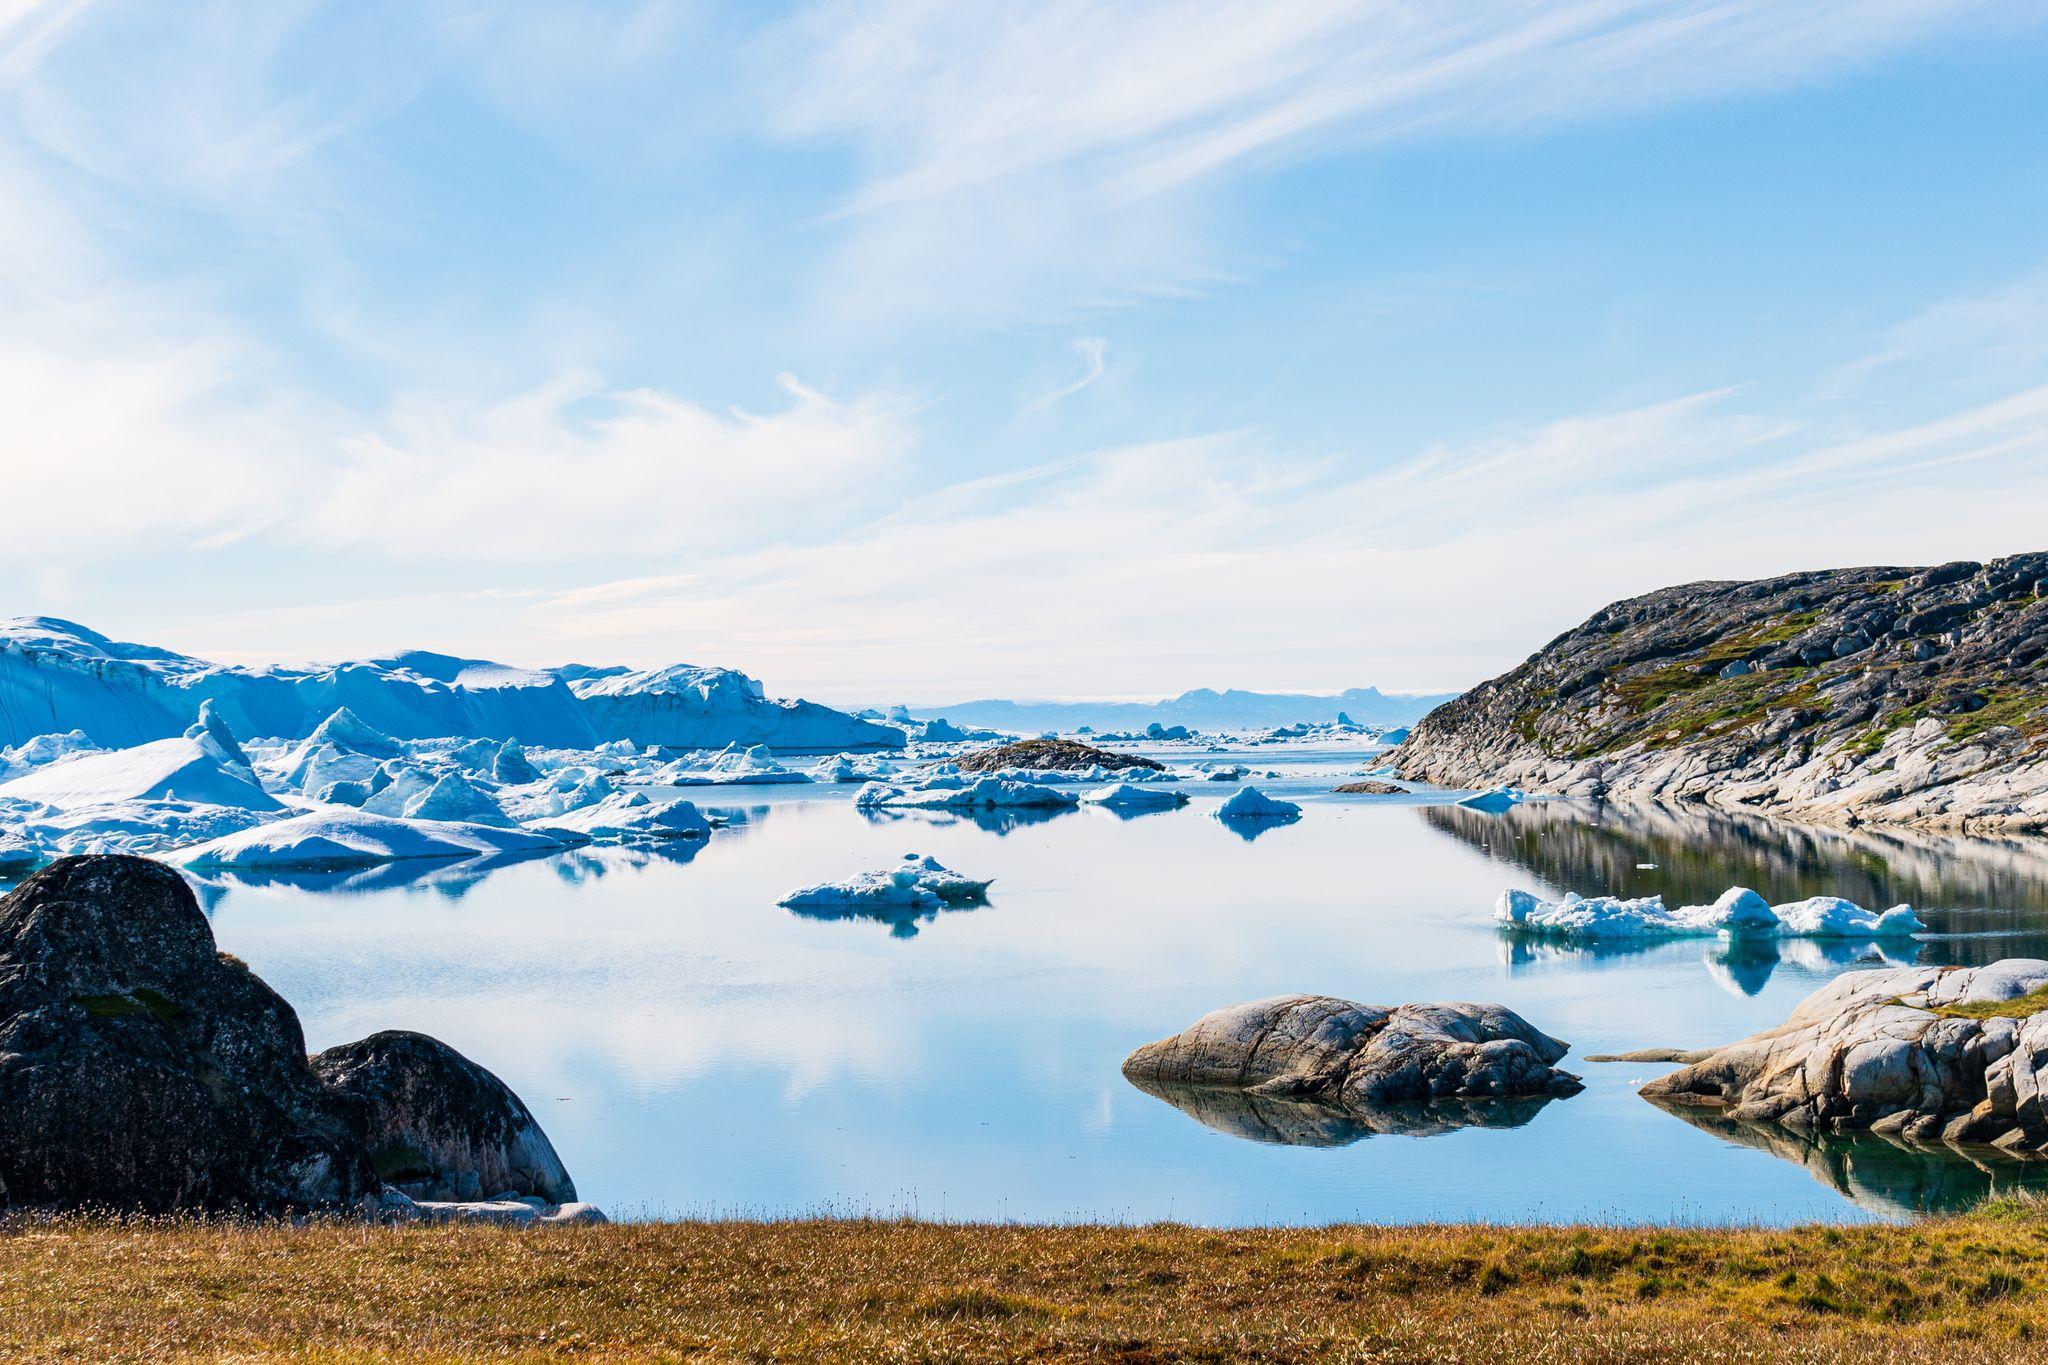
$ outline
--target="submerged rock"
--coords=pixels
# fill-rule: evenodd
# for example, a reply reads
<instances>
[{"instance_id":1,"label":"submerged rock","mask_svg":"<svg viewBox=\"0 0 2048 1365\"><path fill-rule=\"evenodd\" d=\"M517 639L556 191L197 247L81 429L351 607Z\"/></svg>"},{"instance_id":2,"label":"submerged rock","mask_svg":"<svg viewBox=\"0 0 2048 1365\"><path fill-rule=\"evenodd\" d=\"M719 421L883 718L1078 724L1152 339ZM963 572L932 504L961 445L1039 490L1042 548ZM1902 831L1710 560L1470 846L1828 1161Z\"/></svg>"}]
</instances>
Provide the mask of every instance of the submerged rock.
<instances>
[{"instance_id":1,"label":"submerged rock","mask_svg":"<svg viewBox=\"0 0 2048 1365\"><path fill-rule=\"evenodd\" d=\"M1325 996L1290 995L1246 1003L1211 1012L1181 1033L1135 1050L1123 1064L1124 1075L1147 1089L1165 1085L1226 1087L1265 1097L1325 1099L1360 1113L1393 1104L1440 1100L1570 1095L1581 1088L1578 1078L1555 1068L1569 1046L1538 1031L1512 1011L1498 1005L1462 1003L1413 1004L1391 1007L1361 1004Z\"/></svg>"},{"instance_id":2,"label":"submerged rock","mask_svg":"<svg viewBox=\"0 0 2048 1365\"><path fill-rule=\"evenodd\" d=\"M1871 1133L1915 1145L2000 1149L2011 1155L2048 1156L2048 1014L2028 1014L2038 1001L2012 1002L2048 988L2048 960L2013 959L1973 968L1913 967L1847 973L1801 1002L1783 1025L1711 1052L1707 1057L1644 1086L1640 1094L1660 1106L1683 1111L1714 1111L1737 1123L1774 1124L1799 1133Z\"/></svg>"},{"instance_id":3,"label":"submerged rock","mask_svg":"<svg viewBox=\"0 0 2048 1365\"><path fill-rule=\"evenodd\" d=\"M303 1035L292 1008L241 963L217 952L210 928L186 883L170 868L136 857L65 858L29 878L0 904L0 1194L8 1204L110 1207L158 1212L198 1208L303 1206L349 1202L377 1188L354 1111L336 1103L307 1064Z\"/></svg>"},{"instance_id":4,"label":"submerged rock","mask_svg":"<svg viewBox=\"0 0 2048 1365\"><path fill-rule=\"evenodd\" d=\"M538 1198L554 1205L575 1202L576 1191L555 1150L523 1102L495 1076L440 1041L415 1032L387 1031L324 1051L311 1059L313 1071L333 1093L353 1099L363 1107L368 1158L378 1178L416 1200L470 1200L495 1192Z\"/></svg>"},{"instance_id":5,"label":"submerged rock","mask_svg":"<svg viewBox=\"0 0 2048 1365\"><path fill-rule=\"evenodd\" d=\"M574 1200L573 1184L530 1113L496 1077L433 1039L391 1032L328 1051L311 1063L292 1007L236 959L218 951L209 925L184 878L158 862L121 855L64 858L32 876L0 903L0 1205L146 1211L360 1209L378 1213L386 1173L428 1194L468 1200L486 1192L559 1204Z\"/></svg>"}]
</instances>

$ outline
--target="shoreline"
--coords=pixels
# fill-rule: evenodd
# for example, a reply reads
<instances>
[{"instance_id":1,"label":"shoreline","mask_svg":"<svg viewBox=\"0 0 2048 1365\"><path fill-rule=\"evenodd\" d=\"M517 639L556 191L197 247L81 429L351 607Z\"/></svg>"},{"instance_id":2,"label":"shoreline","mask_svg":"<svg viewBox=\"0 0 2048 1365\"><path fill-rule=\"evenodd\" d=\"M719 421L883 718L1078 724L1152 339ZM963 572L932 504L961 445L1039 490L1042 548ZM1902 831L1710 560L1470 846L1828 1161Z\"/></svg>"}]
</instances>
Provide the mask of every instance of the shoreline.
<instances>
[{"instance_id":1,"label":"shoreline","mask_svg":"<svg viewBox=\"0 0 2048 1365\"><path fill-rule=\"evenodd\" d=\"M1336 1225L1308 1228L967 1224L890 1220L691 1221L555 1228L13 1218L0 1222L0 1357L113 1360L288 1356L313 1360L907 1358L1622 1360L1729 1358L1859 1362L2048 1359L2048 1205L1997 1199L1970 1213L1897 1224L1737 1228L1577 1225Z\"/></svg>"}]
</instances>

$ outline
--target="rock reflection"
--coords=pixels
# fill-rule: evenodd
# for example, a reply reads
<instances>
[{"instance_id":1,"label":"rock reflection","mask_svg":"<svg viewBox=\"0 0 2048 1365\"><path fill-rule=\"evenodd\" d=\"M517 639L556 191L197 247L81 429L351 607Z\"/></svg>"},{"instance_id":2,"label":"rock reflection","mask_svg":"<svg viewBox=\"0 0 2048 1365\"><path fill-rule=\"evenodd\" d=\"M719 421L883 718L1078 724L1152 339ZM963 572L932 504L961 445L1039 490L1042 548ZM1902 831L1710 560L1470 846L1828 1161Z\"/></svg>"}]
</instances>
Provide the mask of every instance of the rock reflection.
<instances>
[{"instance_id":1,"label":"rock reflection","mask_svg":"<svg viewBox=\"0 0 2048 1365\"><path fill-rule=\"evenodd\" d=\"M1707 904L1732 885L1749 886L1775 904L1825 893L1868 906L1913 905L1942 933L1986 934L1980 943L1952 939L1943 944L1944 958L1966 966L2016 954L2009 934L2040 934L2048 944L2048 836L1961 836L1907 829L1833 830L1692 807L1645 804L1628 806L1551 801L1526 803L1495 816L1449 806L1418 807L1420 819L1444 833L1563 890L1632 897L1661 892L1668 904Z\"/></svg>"},{"instance_id":2,"label":"rock reflection","mask_svg":"<svg viewBox=\"0 0 2048 1365\"><path fill-rule=\"evenodd\" d=\"M1134 1087L1169 1104L1208 1127L1231 1136L1268 1144L1316 1147L1342 1147L1372 1136L1436 1136L1472 1127L1513 1128L1527 1124L1553 1097L1546 1095L1504 1099L1444 1099L1410 1104L1369 1107L1311 1100L1257 1095L1235 1087L1199 1085L1126 1077Z\"/></svg>"},{"instance_id":3,"label":"rock reflection","mask_svg":"<svg viewBox=\"0 0 2048 1365\"><path fill-rule=\"evenodd\" d=\"M872 825L885 825L906 822L935 827L967 825L1001 836L1022 828L1039 825L1076 812L1077 807L1035 807L1016 807L955 809L927 809L896 807L857 807L858 812Z\"/></svg>"},{"instance_id":4,"label":"rock reflection","mask_svg":"<svg viewBox=\"0 0 2048 1365\"><path fill-rule=\"evenodd\" d=\"M1756 1149L1804 1166L1816 1180L1872 1212L1891 1215L1940 1214L1964 1211L1988 1197L2048 1189L2048 1161L2012 1159L1986 1147L1978 1157L1945 1145L1928 1146L1867 1133L1848 1136L1798 1134L1777 1124L1739 1121L1715 1111L1659 1104L1659 1109L1730 1143Z\"/></svg>"}]
</instances>

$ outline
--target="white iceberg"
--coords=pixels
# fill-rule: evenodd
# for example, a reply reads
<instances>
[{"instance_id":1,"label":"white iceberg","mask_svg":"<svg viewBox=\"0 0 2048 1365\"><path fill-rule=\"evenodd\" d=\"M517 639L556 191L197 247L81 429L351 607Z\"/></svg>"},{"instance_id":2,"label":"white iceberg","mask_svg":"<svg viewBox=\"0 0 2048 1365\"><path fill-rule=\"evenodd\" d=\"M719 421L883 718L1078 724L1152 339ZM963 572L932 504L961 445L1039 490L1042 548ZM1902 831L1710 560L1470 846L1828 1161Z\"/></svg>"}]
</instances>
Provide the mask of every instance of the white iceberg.
<instances>
[{"instance_id":1,"label":"white iceberg","mask_svg":"<svg viewBox=\"0 0 2048 1365\"><path fill-rule=\"evenodd\" d=\"M262 812L281 810L283 805L262 787L230 735L225 744L206 723L198 723L184 735L117 750L81 753L0 784L0 797L29 801L65 810L133 802L170 801Z\"/></svg>"},{"instance_id":2,"label":"white iceberg","mask_svg":"<svg viewBox=\"0 0 2048 1365\"><path fill-rule=\"evenodd\" d=\"M785 908L812 912L855 913L866 911L914 911L939 909L944 904L971 903L983 899L992 881L975 879L956 873L929 857L906 855L903 865L886 871L867 871L839 881L816 884L791 891L777 902Z\"/></svg>"},{"instance_id":3,"label":"white iceberg","mask_svg":"<svg viewBox=\"0 0 2048 1365\"><path fill-rule=\"evenodd\" d=\"M652 775L650 781L657 784L680 786L703 785L789 784L812 782L811 775L784 767L765 745L742 747L735 743L701 764L689 759L681 759Z\"/></svg>"},{"instance_id":4,"label":"white iceberg","mask_svg":"<svg viewBox=\"0 0 2048 1365\"><path fill-rule=\"evenodd\" d=\"M168 859L188 867L228 869L325 869L361 866L413 858L464 858L487 854L546 852L585 842L578 835L466 823L401 819L348 808L332 808L272 822L170 854Z\"/></svg>"},{"instance_id":5,"label":"white iceberg","mask_svg":"<svg viewBox=\"0 0 2048 1365\"><path fill-rule=\"evenodd\" d=\"M1748 888L1731 888L1710 905L1668 909L1659 895L1638 898L1582 897L1572 892L1553 902L1528 891L1504 890L1496 904L1494 918L1504 932L1584 941L1716 936L1770 938L1878 938L1910 935L1926 928L1910 906L1898 905L1879 914L1835 897L1815 897L1774 907Z\"/></svg>"},{"instance_id":6,"label":"white iceberg","mask_svg":"<svg viewBox=\"0 0 2048 1365\"><path fill-rule=\"evenodd\" d=\"M1082 794L1080 800L1083 804L1096 805L1114 809L1167 809L1186 804L1189 798L1178 790L1153 786L1143 786L1129 782L1120 782Z\"/></svg>"},{"instance_id":7,"label":"white iceberg","mask_svg":"<svg viewBox=\"0 0 2048 1365\"><path fill-rule=\"evenodd\" d=\"M1293 820L1300 816L1301 808L1297 803L1268 797L1254 787L1246 786L1235 792L1210 814L1215 818L1227 821L1248 821L1259 820L1272 821Z\"/></svg>"},{"instance_id":8,"label":"white iceberg","mask_svg":"<svg viewBox=\"0 0 2048 1365\"><path fill-rule=\"evenodd\" d=\"M506 827L514 823L493 797L456 769L438 769L416 764L386 764L379 772L387 781L360 804L366 812L416 820L450 821Z\"/></svg>"},{"instance_id":9,"label":"white iceberg","mask_svg":"<svg viewBox=\"0 0 2048 1365\"><path fill-rule=\"evenodd\" d=\"M843 754L823 759L808 770L811 779L819 783L842 784L862 783L884 779L892 775L894 770L892 765L874 755L850 755Z\"/></svg>"},{"instance_id":10,"label":"white iceberg","mask_svg":"<svg viewBox=\"0 0 2048 1365\"><path fill-rule=\"evenodd\" d=\"M714 823L686 798L655 798L644 792L618 792L597 803L575 808L537 824L543 830L567 830L596 841L621 842L647 839L700 838L708 836Z\"/></svg>"},{"instance_id":11,"label":"white iceberg","mask_svg":"<svg viewBox=\"0 0 2048 1365\"><path fill-rule=\"evenodd\" d=\"M958 774L937 774L912 787L872 782L855 795L855 806L865 808L889 807L936 810L1016 808L1066 808L1079 804L1076 795L1048 784L988 776L970 782Z\"/></svg>"},{"instance_id":12,"label":"white iceberg","mask_svg":"<svg viewBox=\"0 0 2048 1365\"><path fill-rule=\"evenodd\" d=\"M1455 802L1458 806L1487 813L1501 813L1514 807L1526 799L1526 794L1514 788L1498 787L1466 796Z\"/></svg>"}]
</instances>

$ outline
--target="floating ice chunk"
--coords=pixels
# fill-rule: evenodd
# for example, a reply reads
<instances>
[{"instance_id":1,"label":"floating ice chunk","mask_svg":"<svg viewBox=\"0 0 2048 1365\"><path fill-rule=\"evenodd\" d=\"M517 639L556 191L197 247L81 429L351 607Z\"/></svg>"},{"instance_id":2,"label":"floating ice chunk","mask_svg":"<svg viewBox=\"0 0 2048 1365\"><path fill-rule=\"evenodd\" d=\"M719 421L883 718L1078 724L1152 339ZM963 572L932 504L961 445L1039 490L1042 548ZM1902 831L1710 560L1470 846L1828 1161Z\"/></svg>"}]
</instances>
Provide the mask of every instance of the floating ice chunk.
<instances>
[{"instance_id":1,"label":"floating ice chunk","mask_svg":"<svg viewBox=\"0 0 2048 1365\"><path fill-rule=\"evenodd\" d=\"M1254 787L1247 786L1239 789L1211 813L1215 818L1228 821L1241 820L1292 820L1300 817L1301 807L1295 803L1266 796Z\"/></svg>"},{"instance_id":2,"label":"floating ice chunk","mask_svg":"<svg viewBox=\"0 0 2048 1365\"><path fill-rule=\"evenodd\" d=\"M173 853L169 860L194 868L293 868L314 869L362 866L411 858L456 858L485 854L549 851L585 841L571 832L544 832L467 823L401 819L358 810L335 808L275 821Z\"/></svg>"},{"instance_id":3,"label":"floating ice chunk","mask_svg":"<svg viewBox=\"0 0 2048 1365\"><path fill-rule=\"evenodd\" d=\"M873 781L888 777L893 771L893 766L873 755L841 755L825 758L808 770L811 780L822 783L847 784Z\"/></svg>"},{"instance_id":4,"label":"floating ice chunk","mask_svg":"<svg viewBox=\"0 0 2048 1365\"><path fill-rule=\"evenodd\" d=\"M34 736L11 748L0 750L0 779L10 778L80 753L94 752L102 749L82 730L74 729L67 732Z\"/></svg>"},{"instance_id":5,"label":"floating ice chunk","mask_svg":"<svg viewBox=\"0 0 2048 1365\"><path fill-rule=\"evenodd\" d=\"M822 883L793 890L777 901L784 908L814 912L912 911L936 909L947 903L969 903L983 899L991 881L968 878L949 869L931 858L912 854L897 869L864 872L840 881Z\"/></svg>"},{"instance_id":6,"label":"floating ice chunk","mask_svg":"<svg viewBox=\"0 0 2048 1365\"><path fill-rule=\"evenodd\" d=\"M1513 788L1499 787L1476 793L1461 799L1455 805L1487 813L1502 813L1525 800L1525 793Z\"/></svg>"},{"instance_id":7,"label":"floating ice chunk","mask_svg":"<svg viewBox=\"0 0 2048 1365\"><path fill-rule=\"evenodd\" d=\"M195 733L118 750L87 753L45 766L0 784L0 797L22 799L66 809L141 801L174 801L266 812L282 809L281 804L260 786L236 747L231 758L210 732L195 726Z\"/></svg>"},{"instance_id":8,"label":"floating ice chunk","mask_svg":"<svg viewBox=\"0 0 2048 1365\"><path fill-rule=\"evenodd\" d=\"M891 807L918 809L986 809L1020 807L1058 808L1078 805L1077 797L1052 785L988 776L970 782L957 773L938 773L910 786L871 782L855 795L855 806L864 808Z\"/></svg>"},{"instance_id":9,"label":"floating ice chunk","mask_svg":"<svg viewBox=\"0 0 2048 1365\"><path fill-rule=\"evenodd\" d=\"M6 833L0 835L0 875L17 875L31 870L44 860L44 854L37 846L18 834Z\"/></svg>"},{"instance_id":10,"label":"floating ice chunk","mask_svg":"<svg viewBox=\"0 0 2048 1365\"><path fill-rule=\"evenodd\" d=\"M1142 786L1129 782L1121 782L1082 794L1081 803L1117 809L1166 809L1186 804L1189 798L1175 789Z\"/></svg>"},{"instance_id":11,"label":"floating ice chunk","mask_svg":"<svg viewBox=\"0 0 2048 1365\"><path fill-rule=\"evenodd\" d=\"M708 836L714 824L693 802L683 798L658 799L644 792L618 792L597 803L574 808L561 815L536 822L538 829L572 831L594 840L613 841L678 838L700 838Z\"/></svg>"},{"instance_id":12,"label":"floating ice chunk","mask_svg":"<svg viewBox=\"0 0 2048 1365\"><path fill-rule=\"evenodd\" d=\"M516 741L506 740L493 756L490 775L495 780L506 785L521 785L541 780L541 775Z\"/></svg>"},{"instance_id":13,"label":"floating ice chunk","mask_svg":"<svg viewBox=\"0 0 2048 1365\"><path fill-rule=\"evenodd\" d=\"M689 759L681 759L654 774L652 780L665 786L808 783L813 779L807 774L789 769L779 762L767 746L757 745L746 749L734 743L701 765L693 765Z\"/></svg>"},{"instance_id":14,"label":"floating ice chunk","mask_svg":"<svg viewBox=\"0 0 2048 1365\"><path fill-rule=\"evenodd\" d=\"M1202 766L1200 770L1204 780L1221 782L1242 780L1250 771L1247 767L1237 764L1215 764Z\"/></svg>"},{"instance_id":15,"label":"floating ice chunk","mask_svg":"<svg viewBox=\"0 0 2048 1365\"><path fill-rule=\"evenodd\" d=\"M1770 938L1876 938L1909 935L1925 927L1910 907L1900 905L1879 915L1840 898L1820 897L1773 907L1754 891L1733 887L1710 905L1667 909L1659 895L1638 898L1582 897L1572 893L1550 902L1524 890L1505 890L1496 903L1495 920L1505 932L1580 940L1600 940L1716 936Z\"/></svg>"},{"instance_id":16,"label":"floating ice chunk","mask_svg":"<svg viewBox=\"0 0 2048 1365\"><path fill-rule=\"evenodd\" d=\"M417 820L453 821L507 827L514 823L493 797L458 771L406 764L385 766L391 780L362 803L360 808L371 813Z\"/></svg>"}]
</instances>

